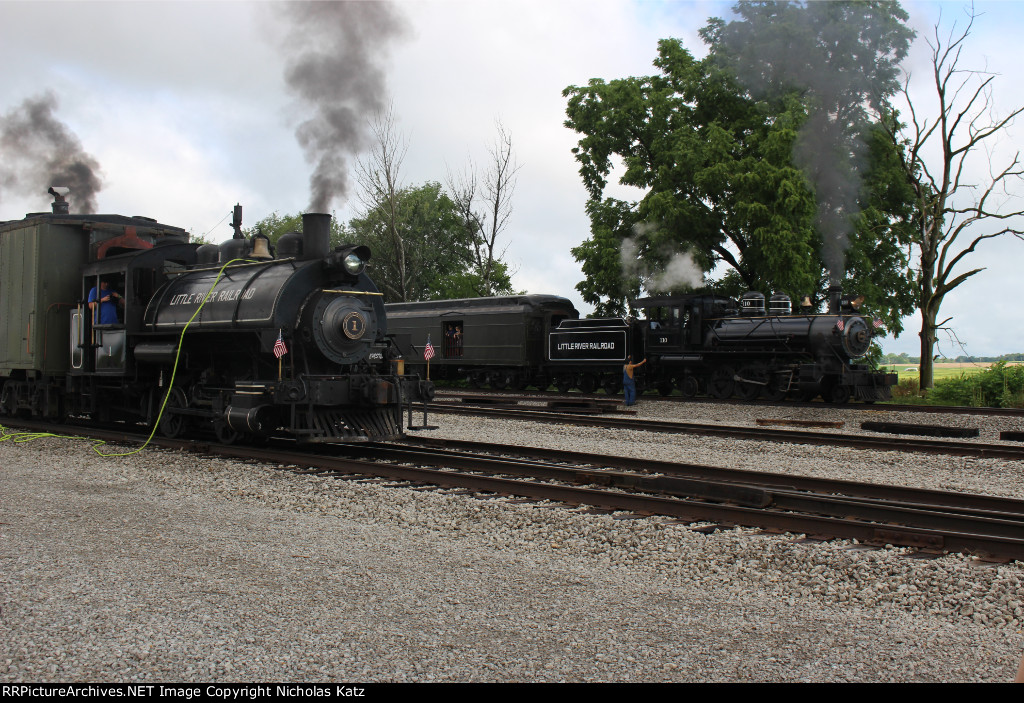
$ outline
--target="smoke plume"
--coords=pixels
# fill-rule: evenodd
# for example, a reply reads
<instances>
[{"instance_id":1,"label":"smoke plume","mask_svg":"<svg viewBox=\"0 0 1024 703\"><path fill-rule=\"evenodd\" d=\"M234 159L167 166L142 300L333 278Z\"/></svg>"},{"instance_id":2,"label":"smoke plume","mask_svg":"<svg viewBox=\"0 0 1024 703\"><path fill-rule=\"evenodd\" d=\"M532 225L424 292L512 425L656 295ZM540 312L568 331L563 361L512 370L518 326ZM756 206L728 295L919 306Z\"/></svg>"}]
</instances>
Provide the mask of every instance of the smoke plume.
<instances>
[{"instance_id":1,"label":"smoke plume","mask_svg":"<svg viewBox=\"0 0 1024 703\"><path fill-rule=\"evenodd\" d=\"M652 292L670 292L682 289L693 289L701 286L703 282L703 271L696 263L688 252L672 254L664 269L660 272L652 275L645 286Z\"/></svg>"},{"instance_id":2,"label":"smoke plume","mask_svg":"<svg viewBox=\"0 0 1024 703\"><path fill-rule=\"evenodd\" d=\"M369 138L368 119L381 110L385 103L386 76L381 64L387 44L404 33L405 24L392 4L384 2L287 2L280 9L289 26L285 51L291 56L286 60L285 77L288 86L312 111L312 116L297 127L296 135L308 161L316 165L310 179L311 193L310 212L328 212L332 201L347 197L349 186L349 164L352 158L367 146Z\"/></svg>"},{"instance_id":3,"label":"smoke plume","mask_svg":"<svg viewBox=\"0 0 1024 703\"><path fill-rule=\"evenodd\" d=\"M822 239L822 256L834 284L845 274L845 255L857 213L868 149L859 134L859 128L869 120L868 108L878 109L879 101L895 90L899 63L906 54L913 33L898 21L906 16L896 3L808 3L804 6L780 1L779 3L737 4L733 9L744 18L724 26L718 44L734 64L737 74L754 96L777 95L794 89L804 96L810 111L794 145L793 163L804 172L815 191L818 204L816 225Z\"/></svg>"},{"instance_id":4,"label":"smoke plume","mask_svg":"<svg viewBox=\"0 0 1024 703\"><path fill-rule=\"evenodd\" d=\"M647 291L665 293L697 288L703 285L704 272L688 252L676 252L663 248L660 253L667 263L655 272L644 262L640 260L640 250L643 238L657 228L653 225L646 223L640 223L632 227L634 235L623 240L620 250L620 260L623 276L627 278L639 276L643 286Z\"/></svg>"},{"instance_id":5,"label":"smoke plume","mask_svg":"<svg viewBox=\"0 0 1024 703\"><path fill-rule=\"evenodd\" d=\"M96 159L85 152L79 139L54 114L57 107L57 97L48 91L45 95L26 99L21 105L0 117L0 191L9 190L22 195L45 195L50 186L67 186L70 190L69 201L73 202L75 211L85 214L96 213L96 196L102 186L99 165Z\"/></svg>"}]
</instances>

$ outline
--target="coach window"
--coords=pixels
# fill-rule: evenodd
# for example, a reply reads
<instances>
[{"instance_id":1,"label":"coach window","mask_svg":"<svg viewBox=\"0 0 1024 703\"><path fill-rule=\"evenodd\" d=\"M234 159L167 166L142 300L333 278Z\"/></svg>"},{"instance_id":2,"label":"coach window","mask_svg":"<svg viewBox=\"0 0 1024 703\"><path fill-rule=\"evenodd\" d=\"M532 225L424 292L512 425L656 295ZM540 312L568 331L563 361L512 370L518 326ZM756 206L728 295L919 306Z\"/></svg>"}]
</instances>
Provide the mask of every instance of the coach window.
<instances>
[{"instance_id":1,"label":"coach window","mask_svg":"<svg viewBox=\"0 0 1024 703\"><path fill-rule=\"evenodd\" d=\"M449 321L444 323L444 358L458 358L463 356L463 325L462 321Z\"/></svg>"}]
</instances>

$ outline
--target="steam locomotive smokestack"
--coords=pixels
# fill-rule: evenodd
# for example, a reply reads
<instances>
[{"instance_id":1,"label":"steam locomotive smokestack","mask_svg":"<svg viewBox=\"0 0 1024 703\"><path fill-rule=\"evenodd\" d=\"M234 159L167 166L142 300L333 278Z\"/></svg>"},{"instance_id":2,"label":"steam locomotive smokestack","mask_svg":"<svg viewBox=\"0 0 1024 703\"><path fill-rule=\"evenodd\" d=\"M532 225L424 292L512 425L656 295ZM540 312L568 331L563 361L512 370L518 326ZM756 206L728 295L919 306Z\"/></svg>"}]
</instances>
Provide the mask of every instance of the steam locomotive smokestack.
<instances>
[{"instance_id":1,"label":"steam locomotive smokestack","mask_svg":"<svg viewBox=\"0 0 1024 703\"><path fill-rule=\"evenodd\" d=\"M842 292L842 286L834 283L828 288L829 296L829 314L839 314L840 310L840 304Z\"/></svg>"},{"instance_id":2,"label":"steam locomotive smokestack","mask_svg":"<svg viewBox=\"0 0 1024 703\"><path fill-rule=\"evenodd\" d=\"M306 213L302 215L303 229L303 259L310 259L325 258L330 252L330 230L332 215L323 213Z\"/></svg>"}]
</instances>

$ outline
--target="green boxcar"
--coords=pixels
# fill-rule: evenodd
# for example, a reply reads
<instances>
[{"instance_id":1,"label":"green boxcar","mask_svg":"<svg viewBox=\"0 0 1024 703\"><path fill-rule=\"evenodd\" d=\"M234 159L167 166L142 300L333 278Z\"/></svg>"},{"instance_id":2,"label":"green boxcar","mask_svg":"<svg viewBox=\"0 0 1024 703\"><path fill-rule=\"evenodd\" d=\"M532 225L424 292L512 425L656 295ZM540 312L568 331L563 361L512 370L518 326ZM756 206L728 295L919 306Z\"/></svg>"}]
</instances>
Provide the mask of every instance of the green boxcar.
<instances>
[{"instance_id":1,"label":"green boxcar","mask_svg":"<svg viewBox=\"0 0 1024 703\"><path fill-rule=\"evenodd\" d=\"M75 306L81 294L80 268L86 263L89 247L89 234L79 221L59 222L46 215L15 222L0 223L0 377L16 376L34 379L38 374L57 375L65 373L69 366L69 309Z\"/></svg>"}]
</instances>

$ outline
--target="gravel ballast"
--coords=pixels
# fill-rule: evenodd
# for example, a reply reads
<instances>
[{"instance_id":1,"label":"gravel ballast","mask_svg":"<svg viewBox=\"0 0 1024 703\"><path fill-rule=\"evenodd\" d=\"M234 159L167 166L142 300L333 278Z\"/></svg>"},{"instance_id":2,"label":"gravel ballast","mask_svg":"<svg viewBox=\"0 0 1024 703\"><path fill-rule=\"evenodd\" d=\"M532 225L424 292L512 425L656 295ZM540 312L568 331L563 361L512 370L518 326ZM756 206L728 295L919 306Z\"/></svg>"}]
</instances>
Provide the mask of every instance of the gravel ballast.
<instances>
[{"instance_id":1,"label":"gravel ballast","mask_svg":"<svg viewBox=\"0 0 1024 703\"><path fill-rule=\"evenodd\" d=\"M1023 650L1022 564L986 565L959 554L932 560L908 559L906 549L866 549L848 542L806 543L793 536L734 529L707 535L658 519L619 519L540 504L523 504L284 472L272 468L157 450L126 458L98 458L85 442L49 438L26 443L0 442L0 681L305 681L1009 681ZM771 444L628 432L619 433L517 422L436 416L440 429L427 435L547 446L794 473L845 472L844 477L1024 497L1020 463Z\"/></svg>"}]
</instances>

